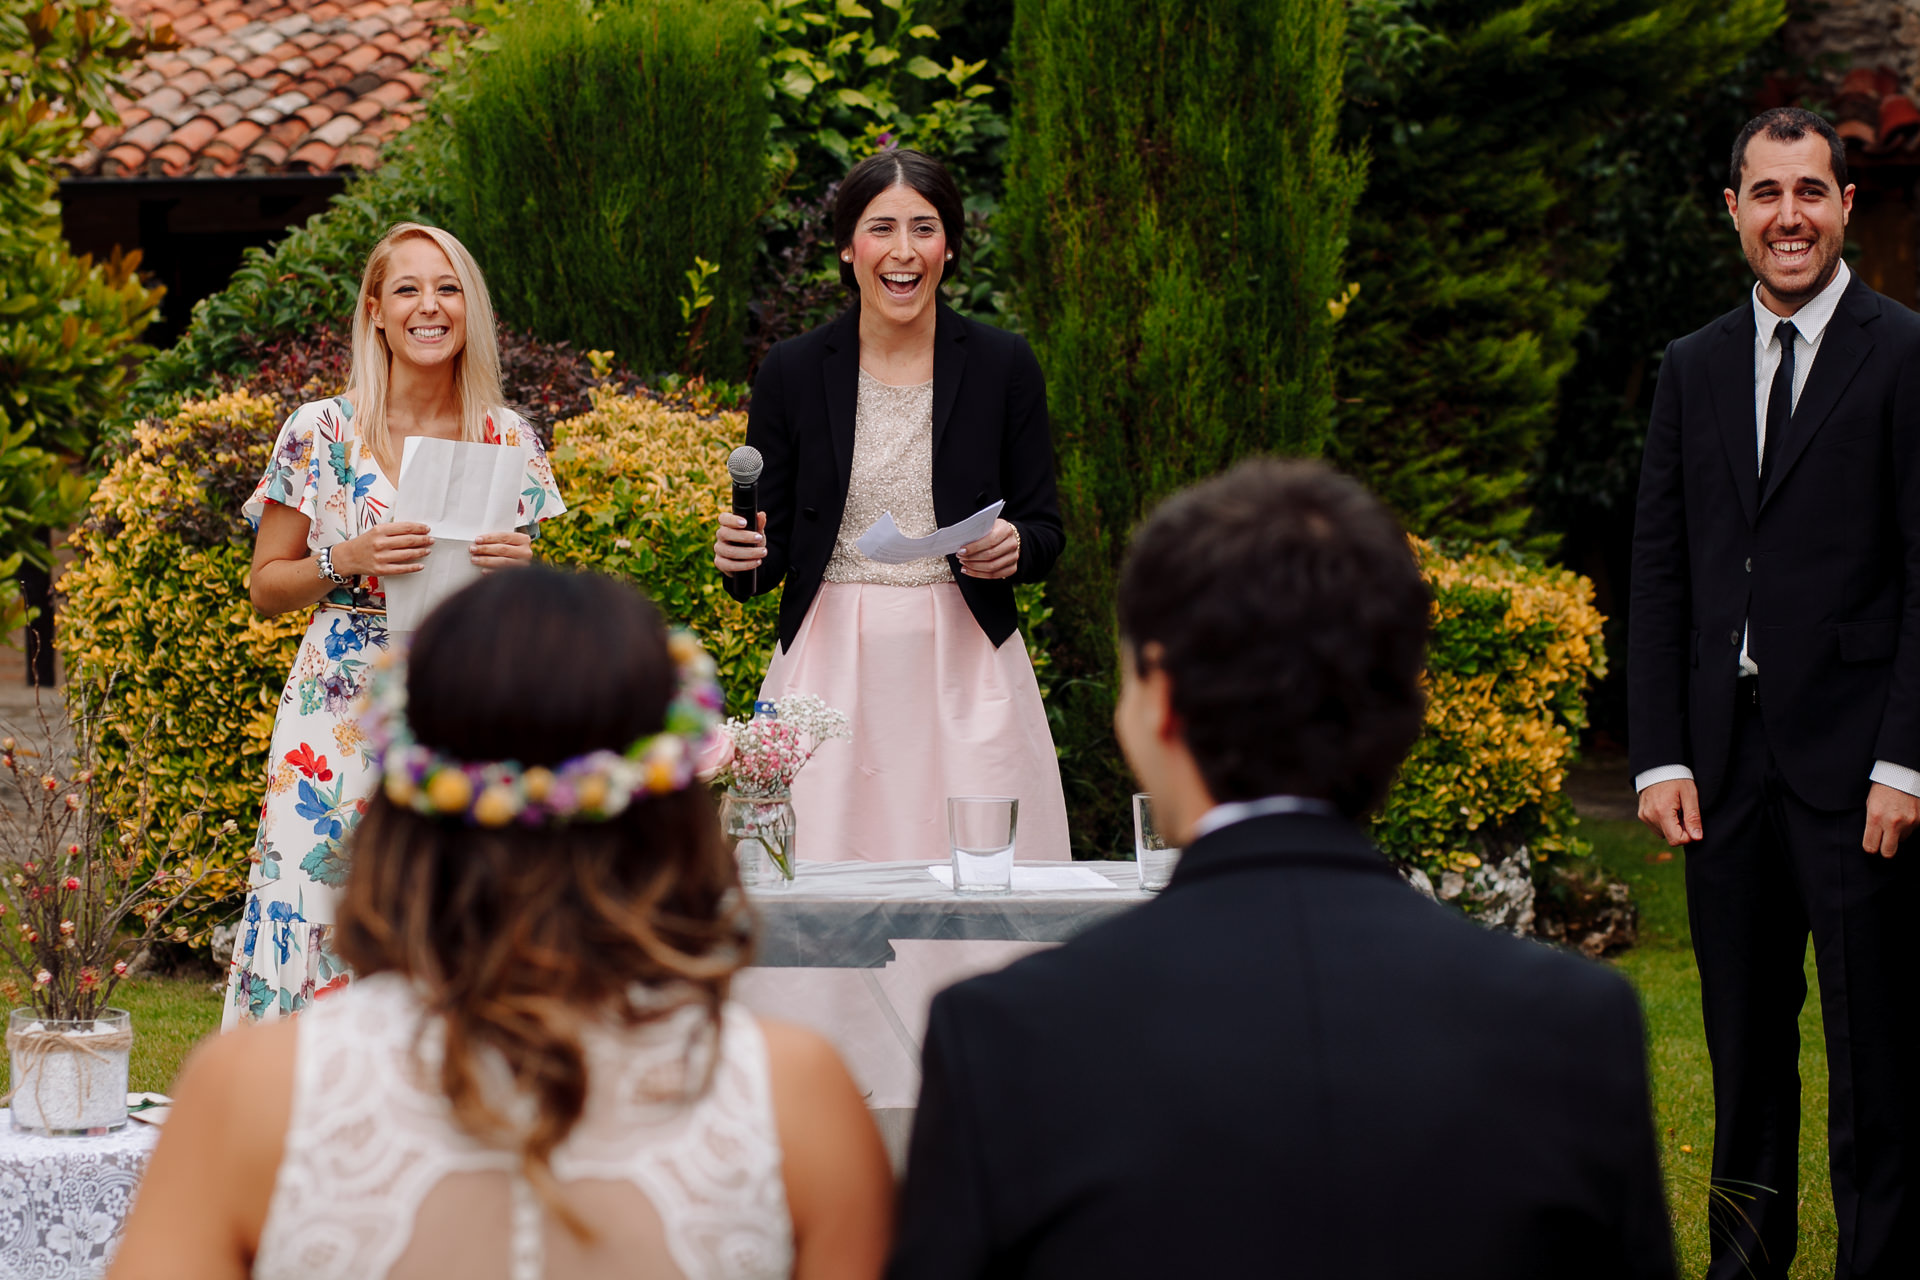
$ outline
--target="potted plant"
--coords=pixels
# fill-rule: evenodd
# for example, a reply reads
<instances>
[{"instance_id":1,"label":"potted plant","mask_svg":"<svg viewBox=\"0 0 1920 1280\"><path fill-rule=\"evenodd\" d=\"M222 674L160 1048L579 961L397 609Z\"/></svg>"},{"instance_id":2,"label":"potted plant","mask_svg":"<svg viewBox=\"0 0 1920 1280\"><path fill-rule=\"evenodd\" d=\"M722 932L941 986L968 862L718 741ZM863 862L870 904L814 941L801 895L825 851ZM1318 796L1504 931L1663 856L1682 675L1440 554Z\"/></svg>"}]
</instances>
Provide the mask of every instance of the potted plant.
<instances>
[{"instance_id":1,"label":"potted plant","mask_svg":"<svg viewBox=\"0 0 1920 1280\"><path fill-rule=\"evenodd\" d=\"M721 817L724 834L734 845L744 883L784 886L794 879L797 823L791 800L791 786L799 771L826 740L851 737L848 718L814 695L800 693L776 701L756 702L753 717L729 719L722 727L716 756L704 762L700 775L725 789Z\"/></svg>"},{"instance_id":2,"label":"potted plant","mask_svg":"<svg viewBox=\"0 0 1920 1280\"><path fill-rule=\"evenodd\" d=\"M187 941L187 929L169 926L170 912L213 870L221 843L237 829L231 820L208 832L199 818L186 824L157 858L142 849L143 818L151 809L149 786L142 782L133 816L116 822L96 802L95 749L98 715L81 693L82 704L65 719L72 750L60 750L61 735L43 709L31 743L0 734L0 958L13 974L0 974L0 993L13 1005L7 1032L11 1087L6 1099L14 1127L42 1134L82 1134L116 1129L127 1121L127 1069L133 1037L129 1014L108 1003L131 958L159 939Z\"/></svg>"}]
</instances>

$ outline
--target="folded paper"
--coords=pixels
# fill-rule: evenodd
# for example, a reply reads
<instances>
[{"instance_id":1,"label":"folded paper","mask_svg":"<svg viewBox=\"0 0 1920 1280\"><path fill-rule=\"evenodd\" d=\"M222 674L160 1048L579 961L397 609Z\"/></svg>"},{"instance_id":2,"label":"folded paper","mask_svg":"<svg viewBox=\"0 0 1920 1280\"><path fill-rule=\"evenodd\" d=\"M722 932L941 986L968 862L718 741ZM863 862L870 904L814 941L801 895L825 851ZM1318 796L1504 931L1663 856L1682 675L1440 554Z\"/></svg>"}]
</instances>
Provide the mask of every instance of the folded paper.
<instances>
[{"instance_id":1,"label":"folded paper","mask_svg":"<svg viewBox=\"0 0 1920 1280\"><path fill-rule=\"evenodd\" d=\"M921 537L908 537L900 532L890 511L886 511L856 542L857 549L870 560L880 563L900 564L922 559L955 554L990 532L1004 505L1004 501L996 502L956 523Z\"/></svg>"}]
</instances>

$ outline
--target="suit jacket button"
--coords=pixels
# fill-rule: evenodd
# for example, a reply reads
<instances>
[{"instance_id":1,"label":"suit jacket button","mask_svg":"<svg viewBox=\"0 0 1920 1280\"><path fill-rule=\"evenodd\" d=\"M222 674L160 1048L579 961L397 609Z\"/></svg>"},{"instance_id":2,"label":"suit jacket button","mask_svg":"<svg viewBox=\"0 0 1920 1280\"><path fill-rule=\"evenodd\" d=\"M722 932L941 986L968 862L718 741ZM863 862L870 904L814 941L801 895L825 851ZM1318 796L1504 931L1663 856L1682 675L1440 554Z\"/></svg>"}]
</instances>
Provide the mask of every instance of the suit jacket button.
<instances>
[{"instance_id":1,"label":"suit jacket button","mask_svg":"<svg viewBox=\"0 0 1920 1280\"><path fill-rule=\"evenodd\" d=\"M808 507L802 510L803 517L810 520L818 520L818 512L816 508Z\"/></svg>"},{"instance_id":2,"label":"suit jacket button","mask_svg":"<svg viewBox=\"0 0 1920 1280\"><path fill-rule=\"evenodd\" d=\"M1732 630L1729 634L1730 643L1737 646L1741 643L1741 632L1737 630Z\"/></svg>"},{"instance_id":3,"label":"suit jacket button","mask_svg":"<svg viewBox=\"0 0 1920 1280\"><path fill-rule=\"evenodd\" d=\"M1753 567L1753 563L1750 557L1745 560L1745 571L1751 574Z\"/></svg>"}]
</instances>

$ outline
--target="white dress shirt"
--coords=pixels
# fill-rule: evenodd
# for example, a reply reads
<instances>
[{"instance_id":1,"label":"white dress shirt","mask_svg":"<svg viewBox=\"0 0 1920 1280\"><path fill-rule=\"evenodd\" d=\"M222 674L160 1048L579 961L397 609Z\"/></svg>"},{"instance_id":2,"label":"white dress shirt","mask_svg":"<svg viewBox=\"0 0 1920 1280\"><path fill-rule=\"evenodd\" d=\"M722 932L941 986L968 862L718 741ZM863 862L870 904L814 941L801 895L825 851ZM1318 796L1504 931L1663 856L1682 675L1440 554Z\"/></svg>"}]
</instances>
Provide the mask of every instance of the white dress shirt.
<instances>
[{"instance_id":1,"label":"white dress shirt","mask_svg":"<svg viewBox=\"0 0 1920 1280\"><path fill-rule=\"evenodd\" d=\"M1791 320L1797 331L1791 405L1796 408L1827 329L1852 276L1843 260L1826 288L1789 317L1782 317L1765 306L1757 283L1750 300L1755 322L1754 379L1756 437L1756 460L1765 458L1767 413L1774 378L1784 355L1775 333L1781 320ZM1880 760L1874 766L1869 779L1920 797L1920 771ZM1660 782L1694 777L1689 767L1676 764L1648 769L1635 777L1636 792ZM1743 635L1739 664L1743 676L1758 676L1759 668L1748 652L1747 636Z\"/></svg>"},{"instance_id":2,"label":"white dress shirt","mask_svg":"<svg viewBox=\"0 0 1920 1280\"><path fill-rule=\"evenodd\" d=\"M1256 818L1280 814L1311 814L1321 816L1338 816L1336 806L1325 800L1285 795L1275 795L1252 801L1238 801L1216 804L1195 821L1189 841L1196 843L1203 837L1228 826Z\"/></svg>"}]
</instances>

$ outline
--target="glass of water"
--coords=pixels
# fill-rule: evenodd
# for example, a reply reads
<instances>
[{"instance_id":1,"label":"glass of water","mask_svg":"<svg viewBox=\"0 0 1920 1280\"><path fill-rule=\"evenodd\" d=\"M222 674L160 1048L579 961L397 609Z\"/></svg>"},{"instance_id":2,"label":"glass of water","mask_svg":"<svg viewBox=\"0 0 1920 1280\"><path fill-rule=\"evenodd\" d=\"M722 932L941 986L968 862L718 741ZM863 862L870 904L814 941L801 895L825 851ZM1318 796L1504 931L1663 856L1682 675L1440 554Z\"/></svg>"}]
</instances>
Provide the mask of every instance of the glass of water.
<instances>
[{"instance_id":1,"label":"glass of water","mask_svg":"<svg viewBox=\"0 0 1920 1280\"><path fill-rule=\"evenodd\" d=\"M1017 822L1018 800L1010 797L966 796L947 799L954 891L965 893L1011 893Z\"/></svg>"},{"instance_id":2,"label":"glass of water","mask_svg":"<svg viewBox=\"0 0 1920 1280\"><path fill-rule=\"evenodd\" d=\"M1136 793L1133 797L1133 808L1136 858L1139 886L1143 890L1157 892L1169 883L1182 851L1168 845L1157 824L1152 799L1148 793Z\"/></svg>"}]
</instances>

